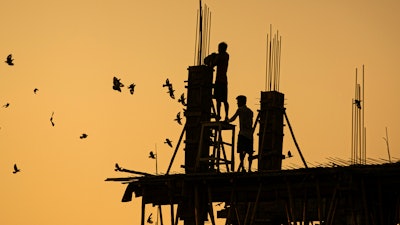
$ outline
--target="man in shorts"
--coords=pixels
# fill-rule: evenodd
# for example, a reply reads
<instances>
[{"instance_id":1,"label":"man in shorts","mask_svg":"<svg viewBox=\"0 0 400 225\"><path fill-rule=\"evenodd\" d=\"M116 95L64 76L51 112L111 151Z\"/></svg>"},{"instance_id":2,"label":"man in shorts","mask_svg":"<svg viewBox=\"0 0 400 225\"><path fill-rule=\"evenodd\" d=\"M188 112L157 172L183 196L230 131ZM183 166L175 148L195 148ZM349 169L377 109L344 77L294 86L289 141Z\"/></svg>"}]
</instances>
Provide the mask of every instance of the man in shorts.
<instances>
[{"instance_id":1,"label":"man in shorts","mask_svg":"<svg viewBox=\"0 0 400 225\"><path fill-rule=\"evenodd\" d=\"M225 121L229 120L228 119L229 105L227 99L228 90L227 89L227 72L229 59L229 55L226 50L227 50L227 45L224 41L218 44L218 53L213 53L205 58L204 61L205 64L211 67L217 66L216 72L216 76L214 84L214 96L213 96L216 100L216 108L217 120L221 119L220 111L222 102L224 104L225 112Z\"/></svg>"},{"instance_id":2,"label":"man in shorts","mask_svg":"<svg viewBox=\"0 0 400 225\"><path fill-rule=\"evenodd\" d=\"M248 171L251 172L251 168L253 152L253 111L246 106L247 99L246 96L240 95L236 97L238 108L234 115L227 121L232 123L239 116L239 124L240 130L239 130L237 146L237 151L240 155L240 164L237 171L245 171L244 164L244 159L247 152L248 155L249 167Z\"/></svg>"}]
</instances>

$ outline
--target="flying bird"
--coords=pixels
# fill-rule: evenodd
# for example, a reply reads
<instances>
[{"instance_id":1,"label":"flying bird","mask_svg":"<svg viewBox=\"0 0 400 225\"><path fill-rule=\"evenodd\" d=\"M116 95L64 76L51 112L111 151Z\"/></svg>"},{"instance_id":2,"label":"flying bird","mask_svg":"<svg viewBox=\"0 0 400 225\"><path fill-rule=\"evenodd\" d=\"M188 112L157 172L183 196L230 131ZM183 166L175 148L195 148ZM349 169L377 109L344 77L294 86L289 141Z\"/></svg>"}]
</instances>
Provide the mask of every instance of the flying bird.
<instances>
[{"instance_id":1,"label":"flying bird","mask_svg":"<svg viewBox=\"0 0 400 225\"><path fill-rule=\"evenodd\" d=\"M163 143L167 144L172 148L173 147L172 142L170 139L166 138L165 142Z\"/></svg>"},{"instance_id":2,"label":"flying bird","mask_svg":"<svg viewBox=\"0 0 400 225\"><path fill-rule=\"evenodd\" d=\"M115 165L115 171L122 171L122 169L117 162Z\"/></svg>"},{"instance_id":3,"label":"flying bird","mask_svg":"<svg viewBox=\"0 0 400 225\"><path fill-rule=\"evenodd\" d=\"M179 102L184 106L186 106L186 100L184 96L184 94L183 92L178 100L178 102Z\"/></svg>"},{"instance_id":4,"label":"flying bird","mask_svg":"<svg viewBox=\"0 0 400 225\"><path fill-rule=\"evenodd\" d=\"M358 99L354 100L354 104L356 105L358 109L361 109L361 100L356 100Z\"/></svg>"},{"instance_id":5,"label":"flying bird","mask_svg":"<svg viewBox=\"0 0 400 225\"><path fill-rule=\"evenodd\" d=\"M82 133L80 137L80 139L84 139L88 137L89 136L85 133Z\"/></svg>"},{"instance_id":6,"label":"flying bird","mask_svg":"<svg viewBox=\"0 0 400 225\"><path fill-rule=\"evenodd\" d=\"M149 158L154 159L156 158L156 155L152 152L154 151L150 151L149 156Z\"/></svg>"},{"instance_id":7,"label":"flying bird","mask_svg":"<svg viewBox=\"0 0 400 225\"><path fill-rule=\"evenodd\" d=\"M152 224L153 222L152 218L152 214L151 212L147 219L147 223Z\"/></svg>"},{"instance_id":8,"label":"flying bird","mask_svg":"<svg viewBox=\"0 0 400 225\"><path fill-rule=\"evenodd\" d=\"M38 90L38 88L36 88L33 90L34 94L37 94Z\"/></svg>"},{"instance_id":9,"label":"flying bird","mask_svg":"<svg viewBox=\"0 0 400 225\"><path fill-rule=\"evenodd\" d=\"M173 85L169 86L168 87L168 92L166 93L170 93L169 94L172 99L175 99L174 92L175 91L172 86Z\"/></svg>"},{"instance_id":10,"label":"flying bird","mask_svg":"<svg viewBox=\"0 0 400 225\"><path fill-rule=\"evenodd\" d=\"M54 112L52 112L52 114L50 118L50 119L51 124L54 128L55 124L53 121L53 118Z\"/></svg>"},{"instance_id":11,"label":"flying bird","mask_svg":"<svg viewBox=\"0 0 400 225\"><path fill-rule=\"evenodd\" d=\"M134 89L136 85L133 83L129 85L128 88L129 89L131 94L133 95L134 93Z\"/></svg>"},{"instance_id":12,"label":"flying bird","mask_svg":"<svg viewBox=\"0 0 400 225\"><path fill-rule=\"evenodd\" d=\"M163 87L168 87L172 86L172 83L170 83L168 78L167 77L165 84L163 84Z\"/></svg>"},{"instance_id":13,"label":"flying bird","mask_svg":"<svg viewBox=\"0 0 400 225\"><path fill-rule=\"evenodd\" d=\"M15 174L21 171L20 170L17 166L18 165L14 164L14 169L13 174Z\"/></svg>"},{"instance_id":14,"label":"flying bird","mask_svg":"<svg viewBox=\"0 0 400 225\"><path fill-rule=\"evenodd\" d=\"M178 122L178 124L182 125L181 119L182 121L182 119L180 115L180 112L178 112L175 119L174 120Z\"/></svg>"},{"instance_id":15,"label":"flying bird","mask_svg":"<svg viewBox=\"0 0 400 225\"><path fill-rule=\"evenodd\" d=\"M12 54L9 54L7 57L6 61L4 62L11 66L13 66L14 65L13 60L15 59L12 58Z\"/></svg>"},{"instance_id":16,"label":"flying bird","mask_svg":"<svg viewBox=\"0 0 400 225\"><path fill-rule=\"evenodd\" d=\"M124 86L117 77L113 77L113 89L118 91L121 92L121 87L125 87Z\"/></svg>"},{"instance_id":17,"label":"flying bird","mask_svg":"<svg viewBox=\"0 0 400 225\"><path fill-rule=\"evenodd\" d=\"M7 103L3 105L4 108L8 108L10 104L11 103Z\"/></svg>"}]
</instances>

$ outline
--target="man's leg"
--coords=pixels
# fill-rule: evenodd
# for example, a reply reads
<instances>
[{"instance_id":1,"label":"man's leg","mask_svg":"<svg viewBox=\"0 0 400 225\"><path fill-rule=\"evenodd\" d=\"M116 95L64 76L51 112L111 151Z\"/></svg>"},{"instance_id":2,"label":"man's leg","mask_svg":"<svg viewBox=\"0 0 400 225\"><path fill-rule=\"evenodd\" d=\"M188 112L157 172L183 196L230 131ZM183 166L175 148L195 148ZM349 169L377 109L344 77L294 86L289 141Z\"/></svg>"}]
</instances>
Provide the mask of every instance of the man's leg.
<instances>
[{"instance_id":1,"label":"man's leg","mask_svg":"<svg viewBox=\"0 0 400 225\"><path fill-rule=\"evenodd\" d=\"M227 121L229 117L229 105L227 101L225 101L224 104L225 113L226 117L225 115L225 120Z\"/></svg>"},{"instance_id":2,"label":"man's leg","mask_svg":"<svg viewBox=\"0 0 400 225\"><path fill-rule=\"evenodd\" d=\"M217 110L216 108L217 114L217 121L219 121L221 117L220 115L221 103L219 100L216 100L216 104Z\"/></svg>"},{"instance_id":3,"label":"man's leg","mask_svg":"<svg viewBox=\"0 0 400 225\"><path fill-rule=\"evenodd\" d=\"M251 151L251 152L248 157L249 165L248 171L251 172L251 169L253 157L253 152L255 151Z\"/></svg>"},{"instance_id":4,"label":"man's leg","mask_svg":"<svg viewBox=\"0 0 400 225\"><path fill-rule=\"evenodd\" d=\"M240 155L240 163L238 168L238 172L244 171L245 172L244 164L245 152L241 152Z\"/></svg>"}]
</instances>

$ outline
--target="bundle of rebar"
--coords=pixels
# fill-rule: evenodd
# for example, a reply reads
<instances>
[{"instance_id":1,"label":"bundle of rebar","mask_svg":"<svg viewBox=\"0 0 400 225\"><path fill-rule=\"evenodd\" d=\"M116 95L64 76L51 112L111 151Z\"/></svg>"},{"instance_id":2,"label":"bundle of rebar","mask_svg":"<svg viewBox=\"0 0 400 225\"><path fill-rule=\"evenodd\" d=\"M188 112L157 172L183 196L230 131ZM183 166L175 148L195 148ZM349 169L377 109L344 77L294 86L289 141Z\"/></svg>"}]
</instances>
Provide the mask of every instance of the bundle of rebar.
<instances>
[{"instance_id":1,"label":"bundle of rebar","mask_svg":"<svg viewBox=\"0 0 400 225\"><path fill-rule=\"evenodd\" d=\"M211 26L211 13L208 8L206 4L204 7L204 11L203 9L201 0L199 1L200 5L199 9L197 12L196 34L195 43L195 50L194 65L202 65L203 63L204 58L208 55L209 51L210 36Z\"/></svg>"},{"instance_id":2,"label":"bundle of rebar","mask_svg":"<svg viewBox=\"0 0 400 225\"><path fill-rule=\"evenodd\" d=\"M266 77L265 90L268 91L279 91L280 68L281 50L281 45L282 39L280 35L279 37L279 31L276 31L276 35L275 33L272 37L272 25L270 25L270 32L267 36L267 40L266 63Z\"/></svg>"},{"instance_id":3,"label":"bundle of rebar","mask_svg":"<svg viewBox=\"0 0 400 225\"><path fill-rule=\"evenodd\" d=\"M352 101L352 133L351 154L351 164L366 164L366 128L364 124L364 112L365 108L364 89L364 64L362 67L362 84L358 83L358 76L356 67L355 84L355 97Z\"/></svg>"}]
</instances>

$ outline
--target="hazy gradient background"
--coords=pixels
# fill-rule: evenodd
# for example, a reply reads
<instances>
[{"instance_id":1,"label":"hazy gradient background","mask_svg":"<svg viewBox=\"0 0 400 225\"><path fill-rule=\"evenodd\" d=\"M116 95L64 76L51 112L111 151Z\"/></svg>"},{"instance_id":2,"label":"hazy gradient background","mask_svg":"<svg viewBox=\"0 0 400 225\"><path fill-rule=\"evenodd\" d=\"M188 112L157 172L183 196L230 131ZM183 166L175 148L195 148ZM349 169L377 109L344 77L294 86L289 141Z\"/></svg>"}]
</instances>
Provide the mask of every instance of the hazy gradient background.
<instances>
[{"instance_id":1,"label":"hazy gradient background","mask_svg":"<svg viewBox=\"0 0 400 225\"><path fill-rule=\"evenodd\" d=\"M85 0L53 1L47 0L26 1L19 0L9 1L1 0L0 7L1 34L0 39L0 57L5 60L8 54L13 54L15 66L0 63L0 106L10 102L9 108L0 107L0 224L15 225L71 225L140 224L140 198L128 203L120 203L126 185L103 182L108 177L122 177L130 175L114 172L116 161L123 167L155 174L155 161L148 158L148 151L158 149L158 172L165 173L173 151L163 141L168 137L176 144L183 127L172 120L183 107L169 97L162 85L167 77L173 83L176 96L186 92L187 67L194 65L196 14L200 4L197 0L95 1ZM351 157L351 118L355 81L355 70L365 64L365 124L367 128L367 157L388 159L384 135L387 126L392 157L400 157L400 111L399 92L400 74L399 70L400 48L400 0L358 1L337 0L333 1L309 0L302 1L286 0L272 1L250 0L208 0L203 2L212 10L210 52L216 51L218 42L227 41L230 60L228 72L231 116L236 109L235 97L240 94L248 95L248 105L255 113L259 106L260 91L265 90L265 71L266 37L271 23L274 31L279 30L282 40L280 91L285 94L287 112L305 159L312 165L328 162L327 157L336 157L347 160ZM302 165L289 132L285 127L284 150L292 150L295 156L283 162L284 167ZM112 90L112 76L118 76L125 85L136 83L135 95L130 95L125 86L121 93ZM172 169L174 173L182 173L183 153L181 148ZM11 174L14 162L23 170L18 174ZM55 128L48 121L53 111ZM146 214L157 210L148 205ZM84 132L89 135L87 139L78 138ZM34 88L40 89L37 94L32 93ZM168 211L163 216L168 223Z\"/></svg>"}]
</instances>

